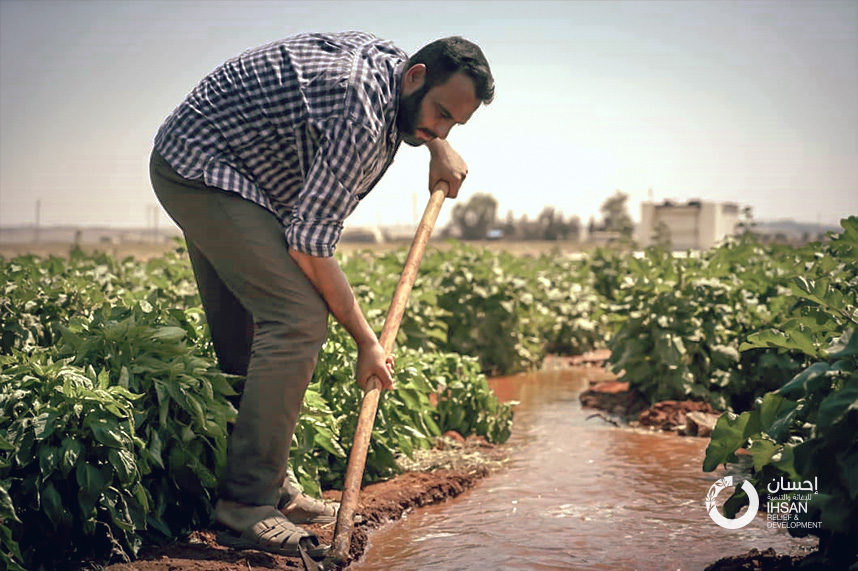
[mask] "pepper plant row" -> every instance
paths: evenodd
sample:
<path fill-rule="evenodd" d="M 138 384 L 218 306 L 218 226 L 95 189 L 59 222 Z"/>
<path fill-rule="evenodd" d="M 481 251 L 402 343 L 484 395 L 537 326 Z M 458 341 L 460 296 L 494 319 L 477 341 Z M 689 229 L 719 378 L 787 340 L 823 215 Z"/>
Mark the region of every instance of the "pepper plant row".
<path fill-rule="evenodd" d="M 733 460 L 736 448 L 751 446 L 759 479 L 774 472 L 805 479 L 825 454 L 841 468 L 820 508 L 826 533 L 837 536 L 852 513 L 839 513 L 836 505 L 855 505 L 857 485 L 847 476 L 856 463 L 853 342 L 849 336 L 855 322 L 858 217 L 843 220 L 843 233 L 801 248 L 763 245 L 747 234 L 705 253 L 680 258 L 655 248 L 636 255 L 615 249 L 598 249 L 578 258 L 554 253 L 535 257 L 517 256 L 456 244 L 427 252 L 397 339 L 397 389 L 383 397 L 367 464 L 368 480 L 393 475 L 396 455 L 431 445 L 432 438 L 449 428 L 498 442 L 508 438 L 512 412 L 492 395 L 482 374 L 510 373 L 537 367 L 548 352 L 572 354 L 607 345 L 612 351 L 611 364 L 649 401 L 676 398 L 707 400 L 727 412 L 715 429 L 705 469 Z M 117 553 L 132 556 L 146 535 L 173 537 L 210 522 L 215 482 L 222 468 L 227 437 L 242 379 L 219 373 L 187 260 L 179 251 L 145 263 L 75 253 L 67 260 L 24 257 L 0 262 L 5 285 L 0 295 L 0 556 L 7 565 L 49 566 L 55 561 Z M 341 485 L 362 395 L 352 380 L 356 349 L 344 331 L 334 322 L 320 358 L 293 445 L 293 470 L 308 492 Z M 405 257 L 404 249 L 385 254 L 362 252 L 340 258 L 372 325 L 379 331 Z M 819 422 L 819 413 L 836 413 L 836 419 Z M 802 453 L 789 460 L 793 446 Z"/>
<path fill-rule="evenodd" d="M 4 569 L 53 569 L 76 561 L 132 558 L 144 540 L 176 537 L 211 523 L 217 480 L 225 464 L 227 437 L 236 412 L 242 377 L 223 375 L 218 369 L 188 260 L 179 251 L 145 263 L 73 252 L 69 260 L 23 257 L 0 261 L 3 288 L 0 292 L 0 560 Z M 397 387 L 381 401 L 366 470 L 367 481 L 395 474 L 395 456 L 432 445 L 433 438 L 448 430 L 480 435 L 495 443 L 508 439 L 512 420 L 511 405 L 498 403 L 474 357 L 410 347 L 404 343 L 397 351 Z M 341 486 L 362 396 L 353 379 L 356 351 L 350 338 L 336 325 L 331 331 L 305 399 L 305 410 L 292 444 L 292 468 L 307 491 Z"/>

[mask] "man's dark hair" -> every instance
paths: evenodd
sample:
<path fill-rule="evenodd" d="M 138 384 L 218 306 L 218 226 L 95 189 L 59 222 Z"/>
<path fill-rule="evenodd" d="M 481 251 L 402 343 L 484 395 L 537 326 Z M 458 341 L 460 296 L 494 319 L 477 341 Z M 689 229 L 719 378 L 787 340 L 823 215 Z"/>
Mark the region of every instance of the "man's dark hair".
<path fill-rule="evenodd" d="M 455 36 L 436 40 L 423 47 L 409 58 L 405 69 L 409 69 L 416 64 L 424 64 L 426 68 L 426 75 L 423 89 L 427 89 L 446 82 L 455 72 L 462 72 L 469 76 L 474 82 L 477 97 L 485 104 L 490 104 L 494 97 L 494 80 L 488 63 L 481 49 L 475 44 L 461 37 Z"/>

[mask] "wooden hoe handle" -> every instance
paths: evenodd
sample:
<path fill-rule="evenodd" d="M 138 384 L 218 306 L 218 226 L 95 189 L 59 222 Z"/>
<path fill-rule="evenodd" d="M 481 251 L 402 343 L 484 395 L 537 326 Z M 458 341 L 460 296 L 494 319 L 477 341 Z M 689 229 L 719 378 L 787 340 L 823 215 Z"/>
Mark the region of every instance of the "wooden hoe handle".
<path fill-rule="evenodd" d="M 340 563 L 345 562 L 348 556 L 356 509 L 375 417 L 380 396 L 381 384 L 377 376 L 371 376 L 367 383 L 362 403 L 344 482 L 344 489 L 340 505 L 331 549 L 326 559 Z M 448 190 L 447 182 L 440 181 L 433 190 L 418 227 L 386 317 L 379 342 L 387 354 L 391 353 L 408 299 L 417 274 L 426 245 L 430 237 Z"/>

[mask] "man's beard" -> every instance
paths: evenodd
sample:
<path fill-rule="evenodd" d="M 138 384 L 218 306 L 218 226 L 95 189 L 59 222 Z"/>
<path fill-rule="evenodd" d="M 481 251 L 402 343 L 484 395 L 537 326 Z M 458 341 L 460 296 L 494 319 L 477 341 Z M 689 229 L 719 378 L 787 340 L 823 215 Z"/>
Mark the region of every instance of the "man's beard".
<path fill-rule="evenodd" d="M 410 95 L 401 97 L 396 122 L 397 127 L 403 138 L 403 141 L 412 146 L 422 146 L 424 142 L 415 138 L 417 126 L 420 120 L 420 110 L 423 99 L 428 91 L 428 86 L 425 82 L 420 88 Z"/>

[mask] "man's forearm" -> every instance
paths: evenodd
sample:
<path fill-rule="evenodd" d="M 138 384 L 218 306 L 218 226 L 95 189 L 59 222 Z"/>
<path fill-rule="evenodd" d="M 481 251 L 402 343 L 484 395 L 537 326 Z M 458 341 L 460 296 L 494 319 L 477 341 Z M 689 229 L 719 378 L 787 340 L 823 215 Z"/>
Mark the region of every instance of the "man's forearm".
<path fill-rule="evenodd" d="M 350 286 L 336 259 L 332 257 L 322 258 L 303 253 L 290 249 L 290 254 L 313 285 L 322 296 L 332 314 L 345 328 L 354 339 L 359 347 L 365 345 L 377 342 L 377 338 L 367 322 L 362 312 Z"/>

